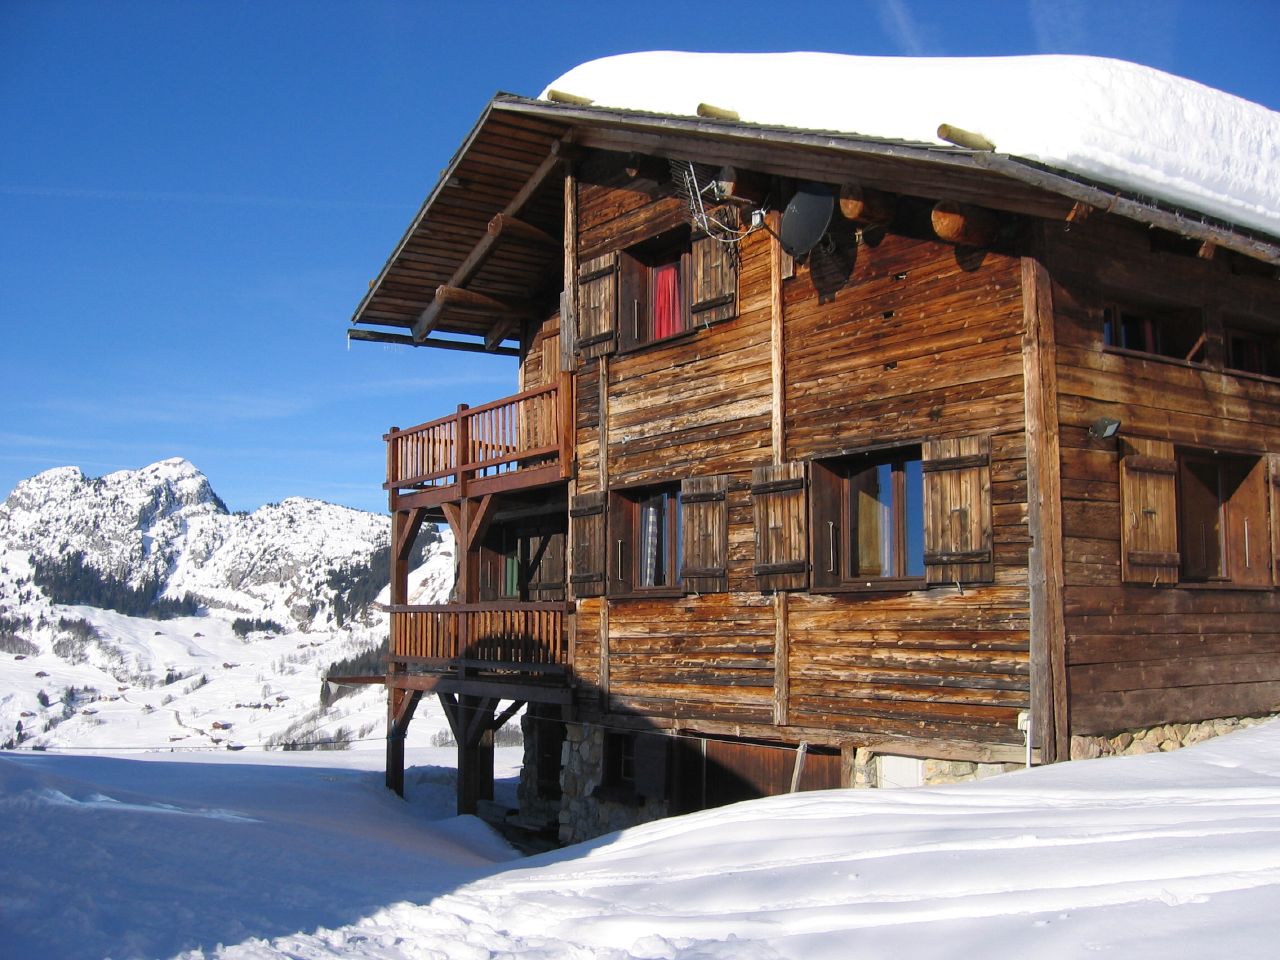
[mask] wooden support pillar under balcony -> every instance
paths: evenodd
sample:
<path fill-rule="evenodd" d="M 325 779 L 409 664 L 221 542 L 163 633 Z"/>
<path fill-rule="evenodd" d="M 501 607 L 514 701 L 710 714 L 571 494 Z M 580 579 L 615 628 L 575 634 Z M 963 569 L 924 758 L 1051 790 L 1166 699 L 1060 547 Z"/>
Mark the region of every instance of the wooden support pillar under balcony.
<path fill-rule="evenodd" d="M 407 729 L 422 695 L 421 691 L 404 689 L 392 685 L 394 674 L 403 670 L 402 666 L 389 664 L 387 676 L 388 698 L 388 726 L 386 746 L 386 763 L 385 778 L 386 786 L 400 796 L 404 797 L 405 740 Z"/>
<path fill-rule="evenodd" d="M 513 701 L 499 714 L 497 707 L 501 701 L 491 697 L 462 694 L 439 693 L 439 698 L 458 748 L 457 814 L 476 814 L 479 801 L 493 799 L 494 775 L 494 734 L 524 705 L 524 701 Z"/>

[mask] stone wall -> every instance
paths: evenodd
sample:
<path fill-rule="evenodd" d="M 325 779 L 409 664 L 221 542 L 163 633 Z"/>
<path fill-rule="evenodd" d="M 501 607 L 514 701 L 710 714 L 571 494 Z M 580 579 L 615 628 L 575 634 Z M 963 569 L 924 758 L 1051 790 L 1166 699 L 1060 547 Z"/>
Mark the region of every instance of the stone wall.
<path fill-rule="evenodd" d="M 618 830 L 665 817 L 669 812 L 669 804 L 648 798 L 632 804 L 604 798 L 597 794 L 603 778 L 605 733 L 601 728 L 581 724 L 567 723 L 562 756 L 562 795 L 559 813 L 559 839 L 564 844 L 576 843 Z"/>
<path fill-rule="evenodd" d="M 1280 714 L 1269 714 L 1260 716 L 1219 718 L 1195 723 L 1168 724 L 1149 728 L 1128 730 L 1109 736 L 1075 736 L 1071 737 L 1070 758 L 1075 760 L 1117 755 L 1137 755 L 1171 751 L 1270 720 Z"/>

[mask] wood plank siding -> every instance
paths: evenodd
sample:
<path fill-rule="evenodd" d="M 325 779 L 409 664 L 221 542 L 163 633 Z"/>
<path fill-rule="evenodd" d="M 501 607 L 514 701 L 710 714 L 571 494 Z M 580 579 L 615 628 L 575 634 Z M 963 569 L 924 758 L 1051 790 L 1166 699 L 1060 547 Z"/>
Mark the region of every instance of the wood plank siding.
<path fill-rule="evenodd" d="M 1208 260 L 1154 247 L 1150 232 L 1110 218 L 1094 218 L 1068 231 L 1049 230 L 1046 242 L 1057 336 L 1063 510 L 1064 594 L 1071 732 L 1080 734 L 1275 710 L 1280 700 L 1280 594 L 1268 583 L 1244 590 L 1230 583 L 1188 582 L 1180 576 L 1179 534 L 1168 502 L 1177 487 L 1175 451 L 1219 451 L 1256 459 L 1280 451 L 1280 384 L 1275 379 L 1229 372 L 1224 332 L 1233 324 L 1273 320 L 1280 314 L 1280 293 L 1272 279 L 1235 274 L 1230 260 Z M 1116 302 L 1189 313 L 1201 319 L 1207 342 L 1192 362 L 1107 346 L 1103 340 L 1107 306 Z M 1120 420 L 1119 436 L 1108 440 L 1091 439 L 1087 428 L 1100 415 Z M 1254 531 L 1256 548 L 1264 546 L 1265 527 Z"/>
<path fill-rule="evenodd" d="M 592 599 L 579 602 L 576 675 L 588 687 L 607 673 L 606 709 L 691 726 L 737 723 L 795 740 L 786 730 L 828 730 L 830 742 L 849 737 L 1019 745 L 1018 714 L 1029 705 L 1029 628 L 1020 260 L 992 252 L 974 256 L 933 239 L 889 234 L 837 264 L 816 257 L 784 282 L 777 274 L 770 235 L 759 230 L 737 246 L 738 315 L 666 342 L 584 358 L 577 371 L 577 482 L 579 491 L 621 491 L 696 478 L 715 479 L 724 487 L 728 546 L 727 591 L 669 597 Z M 965 521 L 987 539 L 954 553 L 970 531 L 947 538 L 928 585 L 887 592 L 809 593 L 806 464 L 866 450 L 932 443 L 925 458 L 963 460 L 967 479 L 937 474 L 938 482 L 979 493 L 986 510 Z M 653 183 L 629 181 L 616 157 L 604 157 L 578 169 L 578 250 L 601 263 L 626 247 L 683 224 L 683 206 Z M 767 497 L 792 497 L 796 524 L 761 558 L 762 517 L 791 513 L 764 507 Z M 784 419 L 774 424 L 775 371 L 785 368 Z M 772 466 L 778 427 L 786 463 Z M 774 602 L 773 590 L 793 590 L 789 604 Z M 779 299 L 785 320 L 774 325 Z"/>

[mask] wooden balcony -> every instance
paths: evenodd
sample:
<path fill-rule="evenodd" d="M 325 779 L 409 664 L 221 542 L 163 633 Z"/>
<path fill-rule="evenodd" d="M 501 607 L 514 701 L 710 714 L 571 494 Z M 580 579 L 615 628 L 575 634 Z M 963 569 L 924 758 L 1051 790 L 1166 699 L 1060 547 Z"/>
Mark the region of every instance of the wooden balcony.
<path fill-rule="evenodd" d="M 453 415 L 405 429 L 393 428 L 387 435 L 387 480 L 383 487 L 391 492 L 394 510 L 396 500 L 409 501 L 414 505 L 427 506 L 459 499 L 560 482 L 569 477 L 572 435 L 568 382 L 543 386 L 474 408 L 461 404 Z"/>
<path fill-rule="evenodd" d="M 565 619 L 572 606 L 564 602 L 533 602 L 501 601 L 474 604 L 400 605 L 391 607 L 391 641 L 388 662 L 401 670 L 455 677 L 525 684 L 531 681 L 563 686 L 571 667 Z"/>

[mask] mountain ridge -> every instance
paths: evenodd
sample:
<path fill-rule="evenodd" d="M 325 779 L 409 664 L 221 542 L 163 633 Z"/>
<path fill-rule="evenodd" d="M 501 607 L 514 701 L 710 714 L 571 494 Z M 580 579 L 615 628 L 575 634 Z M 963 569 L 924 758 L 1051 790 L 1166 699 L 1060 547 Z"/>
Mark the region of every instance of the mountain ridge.
<path fill-rule="evenodd" d="M 21 481 L 0 505 L 0 743 L 13 746 L 112 745 L 121 729 L 152 729 L 150 747 L 228 744 L 227 728 L 245 732 L 237 741 L 265 745 L 329 740 L 340 726 L 347 737 L 379 723 L 385 707 L 373 688 L 333 709 L 319 703 L 320 682 L 332 662 L 373 654 L 385 641 L 390 522 L 383 516 L 297 496 L 247 512 L 229 512 L 207 477 L 186 458 L 175 458 L 91 478 L 78 467 L 57 467 Z M 427 526 L 415 548 L 414 602 L 443 600 L 453 578 L 451 543 Z M 216 729 L 191 722 L 208 710 L 220 715 Z M 352 711 L 368 714 L 357 727 L 337 722 Z"/>

